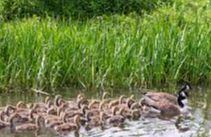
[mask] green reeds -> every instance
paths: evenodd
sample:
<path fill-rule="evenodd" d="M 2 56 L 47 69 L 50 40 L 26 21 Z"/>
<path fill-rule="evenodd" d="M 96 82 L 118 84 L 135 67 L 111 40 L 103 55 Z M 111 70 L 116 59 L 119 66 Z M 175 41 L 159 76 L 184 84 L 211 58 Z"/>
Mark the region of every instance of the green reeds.
<path fill-rule="evenodd" d="M 196 16 L 196 18 L 190 19 L 182 9 L 178 10 L 174 7 L 167 6 L 149 15 L 139 16 L 135 14 L 128 16 L 124 16 L 116 15 L 108 17 L 104 16 L 82 22 L 70 20 L 68 21 L 60 21 L 53 19 L 40 19 L 35 17 L 30 19 L 13 21 L 8 23 L 1 24 L 0 35 L 0 85 L 2 88 L 9 87 L 23 87 L 28 88 L 32 87 L 39 88 L 50 88 L 67 86 L 82 87 L 86 88 L 91 87 L 103 88 L 112 86 L 117 87 L 122 86 L 126 87 L 167 83 L 174 83 L 180 80 L 186 80 L 195 83 L 203 81 L 211 81 L 211 29 L 210 16 L 204 13 L 209 10 L 203 8 L 204 12 L 200 7 L 196 12 L 191 12 L 191 16 Z"/>

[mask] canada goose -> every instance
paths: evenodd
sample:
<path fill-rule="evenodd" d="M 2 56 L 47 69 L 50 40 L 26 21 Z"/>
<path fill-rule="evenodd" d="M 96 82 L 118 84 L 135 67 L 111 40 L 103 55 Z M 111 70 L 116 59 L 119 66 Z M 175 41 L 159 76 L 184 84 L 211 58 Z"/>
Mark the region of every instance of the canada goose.
<path fill-rule="evenodd" d="M 47 114 L 50 115 L 59 115 L 59 110 L 57 108 L 57 110 L 53 107 L 47 109 Z"/>
<path fill-rule="evenodd" d="M 32 109 L 24 108 L 16 108 L 16 112 L 14 113 L 19 113 L 17 114 L 21 115 L 22 118 L 25 118 L 23 117 L 30 119 L 34 118 L 33 117 L 33 114 L 35 114 L 35 112 L 33 108 Z"/>
<path fill-rule="evenodd" d="M 65 111 L 73 111 L 77 110 L 81 108 L 81 106 L 86 105 L 90 104 L 89 103 L 88 101 L 83 94 L 78 94 L 76 101 L 67 101 L 63 100 L 61 96 L 59 95 L 56 96 L 54 102 L 55 106 L 57 107 L 61 107 L 65 109 Z"/>
<path fill-rule="evenodd" d="M 33 105 L 32 109 L 33 108 L 35 112 L 40 113 L 46 113 L 48 109 L 53 107 L 54 105 L 51 99 L 49 98 L 51 97 L 46 96 L 48 97 L 46 97 L 44 102 L 41 102 L 33 103 L 32 107 Z"/>
<path fill-rule="evenodd" d="M 7 116 L 9 116 L 14 113 L 15 113 L 16 109 L 17 108 L 11 105 L 7 105 L 4 109 L 3 111 L 5 112 Z"/>
<path fill-rule="evenodd" d="M 108 105 L 111 100 L 111 99 L 105 97 L 108 97 L 110 94 L 107 92 L 103 92 L 103 94 L 101 98 L 102 99 L 95 99 L 91 100 L 88 106 L 89 109 L 95 109 L 99 108 L 99 107 L 102 101 L 104 105 Z"/>
<path fill-rule="evenodd" d="M 65 134 L 67 132 L 74 131 L 78 131 L 80 127 L 80 117 L 81 116 L 77 115 L 74 117 L 74 123 L 64 123 L 60 125 L 56 126 L 55 125 L 55 129 L 54 127 L 55 131 L 61 135 L 61 134 Z"/>
<path fill-rule="evenodd" d="M 19 124 L 20 124 L 33 121 L 34 117 L 33 113 L 34 115 L 34 112 L 32 108 L 31 110 L 27 110 L 29 111 L 25 113 L 16 112 L 11 115 L 8 119 L 9 122 L 12 118 L 12 120 L 15 119 L 16 119 L 15 122 Z"/>
<path fill-rule="evenodd" d="M 1 111 L 0 114 L 0 120 L 2 121 L 6 121 L 6 120 L 8 117 L 5 112 L 6 111 Z"/>
<path fill-rule="evenodd" d="M 125 98 L 125 101 L 124 99 L 122 103 L 126 103 L 124 104 L 128 103 L 128 99 L 129 100 L 131 104 L 135 102 L 134 98 L 134 94 L 133 94 L 127 98 Z"/>
<path fill-rule="evenodd" d="M 62 121 L 63 117 L 63 116 L 61 112 L 61 117 L 56 116 L 52 117 L 54 116 L 49 117 L 51 116 L 48 117 L 47 115 L 47 118 L 45 120 L 45 126 L 48 128 L 54 128 L 59 125 L 63 124 L 65 122 Z"/>
<path fill-rule="evenodd" d="M 61 110 L 62 114 L 60 115 L 59 113 L 60 117 L 63 113 L 63 116 L 65 113 L 65 118 L 67 122 L 69 118 L 70 119 L 74 117 L 76 115 L 78 115 L 82 117 L 85 116 L 87 110 L 89 110 L 87 105 L 82 106 L 80 109 L 74 110 L 69 110 L 67 107 L 65 110 L 65 108 L 61 106 L 62 107 L 57 110 Z M 83 119 L 82 120 L 83 122 Z"/>
<path fill-rule="evenodd" d="M 1 120 L 6 121 L 8 122 L 11 116 L 17 113 L 21 116 L 20 122 L 21 121 L 28 121 L 31 117 L 31 113 L 33 112 L 32 110 L 34 109 L 31 109 L 31 110 L 27 108 L 23 108 L 17 107 L 11 105 L 7 105 L 4 109 L 1 114 Z M 21 102 L 17 104 L 21 105 L 23 103 Z"/>
<path fill-rule="evenodd" d="M 94 100 L 96 99 L 92 100 L 91 101 L 88 106 L 89 109 L 95 109 L 99 108 L 100 105 L 103 100 L 103 104 L 107 103 L 111 100 L 105 98 L 110 95 L 108 92 L 103 92 L 103 94 L 101 100 Z"/>
<path fill-rule="evenodd" d="M 171 94 L 163 92 L 156 92 L 150 91 L 152 92 L 148 92 L 144 94 L 144 97 L 147 97 L 155 101 L 161 101 L 165 100 L 169 101 L 174 104 L 177 104 L 178 100 L 177 102 L 177 97 Z M 188 97 L 189 93 L 188 95 L 188 91 L 192 88 L 191 87 L 189 83 L 185 83 L 182 87 L 178 92 L 177 94 L 182 93 L 180 92 L 184 92 L 187 97 Z"/>
<path fill-rule="evenodd" d="M 141 113 L 139 109 L 130 110 L 132 111 L 131 114 L 132 112 L 131 116 L 132 114 L 132 120 L 137 120 L 141 117 Z"/>
<path fill-rule="evenodd" d="M 99 107 L 98 107 L 100 111 L 105 111 L 106 112 L 110 110 L 108 100 L 102 100 L 99 105 Z"/>
<path fill-rule="evenodd" d="M 84 105 L 88 105 L 89 103 L 89 102 L 85 96 L 85 95 L 81 93 L 77 95 L 76 100 L 70 101 L 66 101 L 66 106 L 67 104 L 69 109 L 70 107 L 73 111 L 73 109 L 78 109 L 82 107 Z"/>
<path fill-rule="evenodd" d="M 131 119 L 132 118 L 132 114 L 131 107 L 135 102 L 136 101 L 131 98 L 133 97 L 128 97 L 130 98 L 127 98 L 124 102 L 120 104 L 115 106 L 117 108 L 120 110 L 123 109 L 122 112 L 122 116 L 124 116 L 126 118 Z"/>
<path fill-rule="evenodd" d="M 111 108 L 118 105 L 123 103 L 124 101 L 125 98 L 126 100 L 126 96 L 125 95 L 121 95 L 119 98 L 119 99 L 114 100 L 109 103 L 109 108 Z"/>
<path fill-rule="evenodd" d="M 103 93 L 102 97 L 100 101 L 104 101 L 107 106 L 111 100 L 112 99 L 108 97 L 110 97 L 110 93 L 106 92 L 103 92 Z"/>
<path fill-rule="evenodd" d="M 84 94 L 79 94 L 77 97 L 76 103 L 77 101 L 78 105 L 78 108 L 81 108 L 81 106 L 86 105 L 88 106 L 89 105 L 89 101 L 87 99 Z M 79 104 L 79 102 L 80 102 L 80 103 Z"/>
<path fill-rule="evenodd" d="M 57 115 L 49 114 L 46 113 L 45 115 L 45 113 L 41 115 L 45 120 L 46 125 L 47 124 L 51 122 L 52 121 L 61 121 L 62 115 L 62 109 L 58 109 L 57 111 Z"/>
<path fill-rule="evenodd" d="M 142 110 L 142 106 L 137 102 L 136 102 L 132 104 L 130 108 L 131 109 L 133 110 L 134 109 Z"/>
<path fill-rule="evenodd" d="M 61 95 L 56 95 L 54 99 L 54 106 L 58 107 L 61 106 L 62 102 L 64 102 L 64 100 L 63 100 Z"/>
<path fill-rule="evenodd" d="M 8 122 L 10 117 L 15 111 L 16 110 L 12 110 L 13 113 L 10 113 L 8 109 L 11 109 L 6 106 L 7 107 L 3 108 L 5 109 L 0 112 L 0 119 L 1 121 L 5 121 Z"/>
<path fill-rule="evenodd" d="M 108 97 L 111 95 L 107 92 L 103 92 L 102 99 L 103 100 L 107 99 L 105 98 Z"/>
<path fill-rule="evenodd" d="M 99 107 L 100 101 L 101 100 L 91 100 L 91 101 L 88 106 L 89 109 L 97 109 Z"/>
<path fill-rule="evenodd" d="M 125 118 L 126 117 L 122 116 L 122 114 L 124 110 L 124 108 L 121 108 L 118 112 L 117 114 L 118 107 L 117 109 L 117 107 L 113 107 L 112 110 L 112 114 L 108 119 L 108 121 L 107 119 L 108 123 L 115 127 L 121 127 L 123 124 L 125 120 Z"/>
<path fill-rule="evenodd" d="M 98 126 L 102 127 L 103 126 L 104 116 L 105 118 L 105 113 L 104 112 L 100 112 L 100 115 L 98 115 L 90 117 L 88 113 L 87 118 L 87 122 L 85 126 L 85 129 L 88 130 L 89 130 L 95 127 L 100 127 Z"/>
<path fill-rule="evenodd" d="M 178 92 L 177 100 L 177 104 L 175 104 L 172 102 L 168 100 L 164 99 L 159 101 L 155 101 L 150 98 L 146 97 L 145 96 L 142 100 L 142 105 L 145 105 L 149 107 L 155 108 L 161 116 L 170 117 L 179 116 L 177 115 L 183 114 L 187 112 L 187 96 L 183 91 L 179 93 Z"/>
<path fill-rule="evenodd" d="M 109 99 L 108 97 L 111 95 L 107 92 L 103 92 L 102 98 L 99 100 L 92 100 L 89 105 L 90 107 L 88 108 L 99 108 L 101 104 L 102 108 L 103 109 L 109 109 L 109 104 L 111 101 L 110 97 Z M 92 103 L 93 101 L 97 103 L 93 104 Z M 116 102 L 119 102 L 119 100 L 116 100 Z"/>
<path fill-rule="evenodd" d="M 28 109 L 32 109 L 34 107 L 34 103 L 30 103 L 26 104 Z"/>
<path fill-rule="evenodd" d="M 19 125 L 14 125 L 14 121 L 13 120 L 20 115 L 13 115 L 15 116 L 11 117 L 10 122 L 11 129 L 16 131 L 19 132 L 27 131 L 32 130 L 38 130 L 42 127 L 44 126 L 44 120 L 41 116 L 37 116 L 35 120 L 35 123 L 27 123 Z"/>
<path fill-rule="evenodd" d="M 125 104 L 124 102 L 123 107 L 130 109 L 133 103 L 134 105 L 135 101 L 135 100 L 131 98 L 127 98 Z"/>
<path fill-rule="evenodd" d="M 50 97 L 48 96 L 46 96 L 44 100 L 44 103 L 43 101 L 41 102 L 36 102 L 35 104 L 39 107 L 46 106 L 46 103 L 47 105 L 50 101 L 52 104 L 52 101 Z"/>
<path fill-rule="evenodd" d="M 9 123 L 4 121 L 0 120 L 0 129 L 7 127 L 10 125 Z"/>
<path fill-rule="evenodd" d="M 72 114 L 64 112 L 61 113 L 61 118 L 64 123 L 70 123 L 68 122 L 73 123 L 74 122 L 74 118 L 76 115 L 80 116 L 80 121 L 79 119 L 80 125 L 86 125 L 84 124 L 88 121 L 87 120 L 84 116 L 83 113 L 80 112 L 76 113 L 78 112 L 73 112 Z"/>
<path fill-rule="evenodd" d="M 16 108 L 27 108 L 27 106 L 23 101 L 19 101 L 16 105 Z"/>
<path fill-rule="evenodd" d="M 2 115 L 5 115 L 4 111 L 1 111 L 0 114 L 0 119 L 1 117 L 0 122 L 0 129 L 4 128 L 10 125 L 10 123 L 6 122 L 5 122 L 3 117 L 5 117 Z"/>
<path fill-rule="evenodd" d="M 83 112 L 86 118 L 88 114 L 90 118 L 91 117 L 96 116 L 101 114 L 99 113 L 103 111 L 103 107 L 105 102 L 103 101 L 101 101 L 98 108 L 89 109 L 87 106 L 82 106 L 84 107 Z"/>
<path fill-rule="evenodd" d="M 33 104 L 36 105 L 38 107 L 45 107 L 43 108 L 50 107 L 52 104 L 53 106 L 53 101 L 51 100 L 49 96 L 47 96 L 44 101 L 45 102 L 38 102 Z"/>

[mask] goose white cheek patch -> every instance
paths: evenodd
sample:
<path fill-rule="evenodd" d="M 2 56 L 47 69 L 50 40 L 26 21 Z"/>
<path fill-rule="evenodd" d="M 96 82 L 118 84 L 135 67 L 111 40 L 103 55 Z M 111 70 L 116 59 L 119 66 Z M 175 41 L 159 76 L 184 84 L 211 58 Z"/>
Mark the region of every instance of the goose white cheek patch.
<path fill-rule="evenodd" d="M 186 90 L 190 90 L 190 86 L 188 85 L 186 85 Z"/>
<path fill-rule="evenodd" d="M 185 107 L 188 103 L 188 100 L 186 99 L 184 99 L 181 101 L 184 105 Z"/>
<path fill-rule="evenodd" d="M 183 92 L 179 93 L 182 95 L 180 96 L 186 97 L 186 94 Z"/>

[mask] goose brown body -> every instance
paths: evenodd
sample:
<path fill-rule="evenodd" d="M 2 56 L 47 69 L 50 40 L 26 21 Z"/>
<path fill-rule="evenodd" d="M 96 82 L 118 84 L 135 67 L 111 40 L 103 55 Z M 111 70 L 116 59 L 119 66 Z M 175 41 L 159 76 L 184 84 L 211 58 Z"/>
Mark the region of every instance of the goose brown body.
<path fill-rule="evenodd" d="M 146 96 L 142 99 L 141 104 L 149 107 L 155 108 L 161 115 L 162 116 L 168 117 L 172 117 L 180 115 L 182 113 L 182 109 L 186 107 L 184 103 L 185 100 L 187 100 L 187 98 L 186 94 L 182 91 L 178 93 L 177 99 L 177 103 L 175 105 L 175 103 L 170 101 L 166 99 L 162 99 L 162 98 L 158 101 L 156 101 L 152 99 L 147 96 Z"/>
<path fill-rule="evenodd" d="M 43 124 L 44 126 L 44 118 L 43 120 L 41 116 L 38 116 L 35 121 L 35 123 L 26 123 L 19 125 L 14 125 L 14 121 L 13 120 L 17 117 L 19 117 L 19 115 L 14 115 L 12 118 L 11 116 L 10 123 L 11 128 L 18 132 L 20 131 L 20 132 L 32 130 L 38 130 L 40 129 Z"/>
<path fill-rule="evenodd" d="M 7 127 L 11 126 L 10 125 L 10 123 L 0 120 L 0 129 Z"/>
<path fill-rule="evenodd" d="M 122 116 L 122 114 L 124 110 L 122 107 L 118 112 L 118 108 L 117 107 L 113 107 L 112 110 L 112 115 L 107 119 L 109 120 L 107 120 L 109 124 L 116 127 L 116 126 L 121 127 L 123 124 L 125 120 L 125 118 L 126 117 Z"/>
<path fill-rule="evenodd" d="M 148 92 L 144 95 L 147 97 L 153 100 L 153 101 L 157 101 L 158 102 L 162 100 L 166 100 L 173 103 L 173 104 L 177 104 L 177 97 L 168 93 L 162 92 Z"/>
<path fill-rule="evenodd" d="M 98 126 L 102 127 L 104 122 L 103 121 L 105 117 L 105 113 L 104 112 L 100 112 L 100 114 L 96 116 L 92 117 L 94 116 L 91 117 L 90 118 L 88 113 L 86 120 L 87 118 L 87 124 L 86 122 L 85 129 L 88 130 L 89 130 L 95 127 L 100 127 Z"/>
<path fill-rule="evenodd" d="M 144 96 L 151 99 L 152 100 L 156 102 L 168 101 L 169 102 L 176 105 L 178 104 L 177 97 L 176 95 L 173 95 L 169 93 L 163 92 L 150 91 L 146 93 L 145 92 Z M 181 92 L 185 93 L 186 96 L 188 96 L 188 92 L 191 88 L 190 84 L 189 83 L 185 83 L 185 86 L 184 84 L 180 90 L 179 90 L 177 94 L 180 94 Z"/>
<path fill-rule="evenodd" d="M 154 108 L 158 110 L 161 115 L 169 116 L 173 117 L 178 115 L 180 114 L 180 110 L 179 106 L 174 104 L 175 103 L 170 103 L 170 102 L 165 100 L 157 102 L 148 98 L 148 100 L 146 97 L 142 103 L 143 104 Z"/>
<path fill-rule="evenodd" d="M 74 118 L 74 123 L 64 123 L 60 125 L 54 127 L 55 131 L 60 134 L 64 134 L 63 133 L 72 131 L 79 130 L 80 126 L 80 116 L 76 115 Z"/>

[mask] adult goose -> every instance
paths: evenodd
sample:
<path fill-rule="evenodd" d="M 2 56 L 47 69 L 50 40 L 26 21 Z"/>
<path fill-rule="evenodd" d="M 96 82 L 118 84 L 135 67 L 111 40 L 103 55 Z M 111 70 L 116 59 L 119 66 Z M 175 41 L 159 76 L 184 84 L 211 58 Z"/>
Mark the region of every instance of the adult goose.
<path fill-rule="evenodd" d="M 144 106 L 150 107 L 155 109 L 160 115 L 161 116 L 168 117 L 168 118 L 180 115 L 180 114 L 184 114 L 188 112 L 187 100 L 187 96 L 184 91 L 180 91 L 182 92 L 179 92 L 177 98 L 176 97 L 177 103 L 176 105 L 174 102 L 173 102 L 169 100 L 164 98 L 162 100 L 162 98 L 158 101 L 156 101 L 146 96 L 143 98 L 141 104 Z"/>
<path fill-rule="evenodd" d="M 146 98 L 146 97 L 154 101 L 158 102 L 163 101 L 165 100 L 170 102 L 174 104 L 177 104 L 178 102 L 177 96 L 173 95 L 169 93 L 163 92 L 159 92 L 152 91 L 144 93 L 144 97 L 142 98 Z M 185 83 L 182 87 L 178 92 L 177 95 L 181 94 L 179 93 L 184 93 L 187 98 L 189 95 L 189 91 L 191 88 L 190 84 L 189 83 Z"/>

